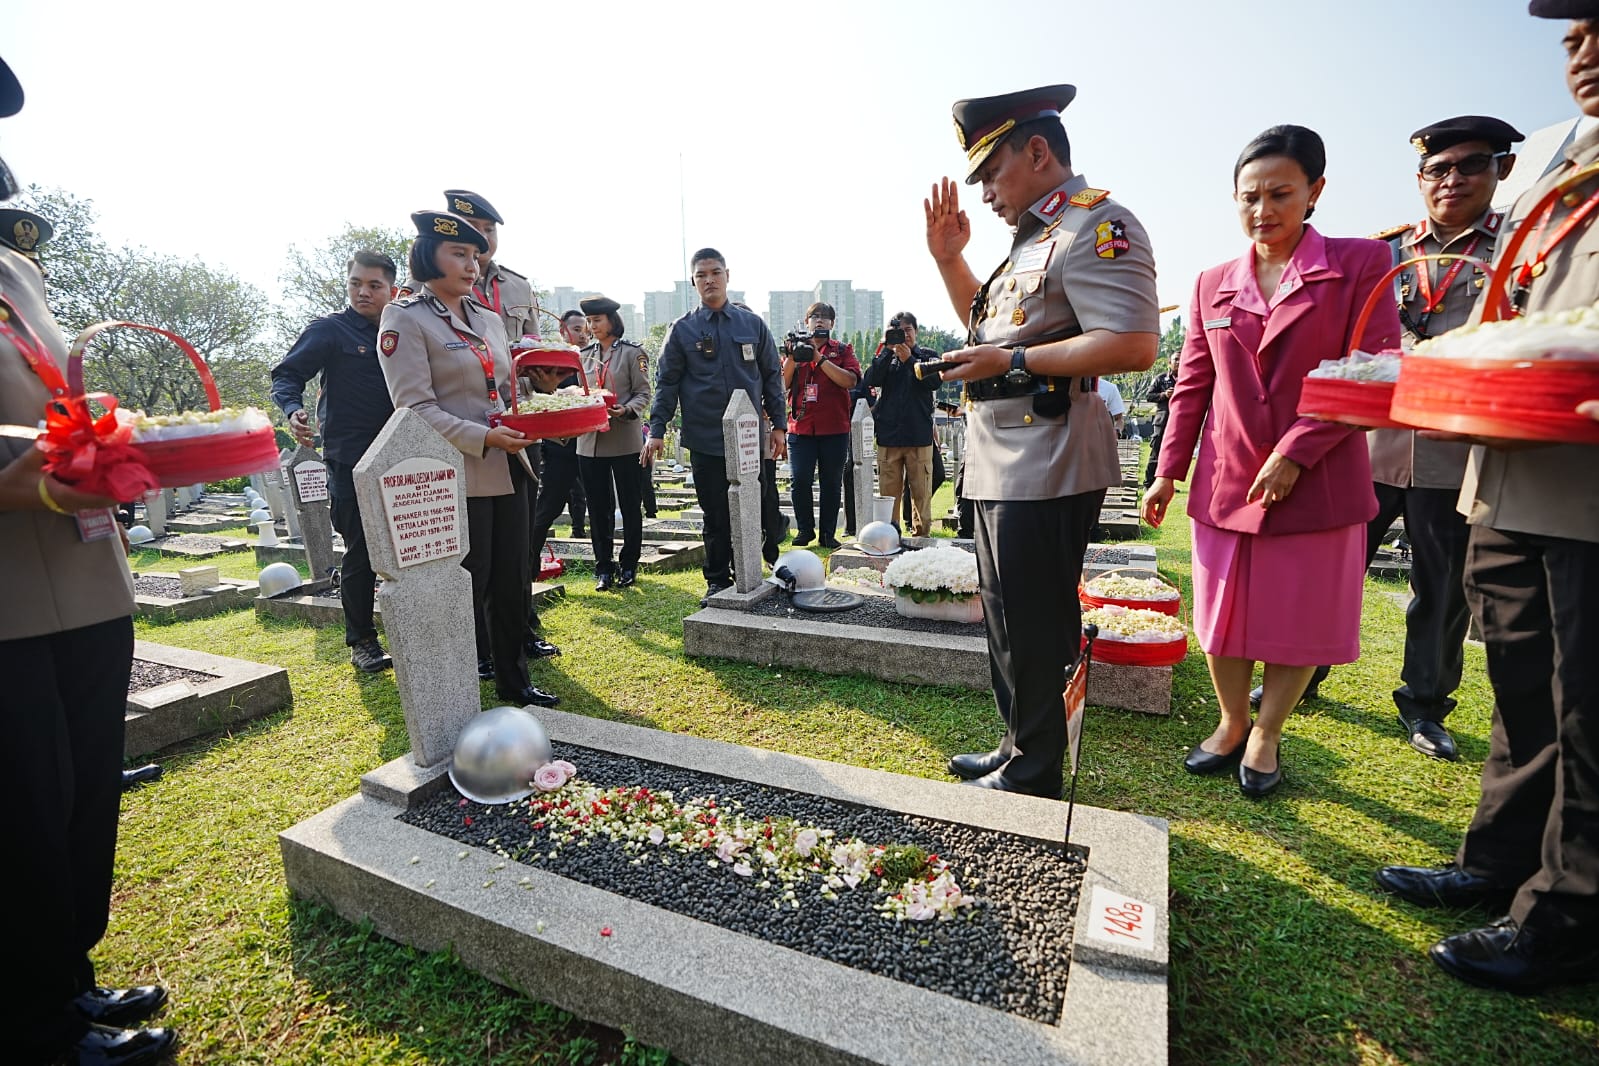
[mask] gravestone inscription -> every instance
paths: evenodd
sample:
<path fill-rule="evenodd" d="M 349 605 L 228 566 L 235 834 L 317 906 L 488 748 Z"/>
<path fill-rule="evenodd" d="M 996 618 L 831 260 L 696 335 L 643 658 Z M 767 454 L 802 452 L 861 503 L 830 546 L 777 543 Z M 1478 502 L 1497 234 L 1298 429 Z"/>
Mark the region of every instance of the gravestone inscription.
<path fill-rule="evenodd" d="M 741 593 L 752 592 L 762 582 L 761 473 L 763 452 L 760 417 L 745 391 L 736 389 L 725 410 L 722 419 L 724 450 L 729 485 L 728 493 L 736 589 Z"/>
<path fill-rule="evenodd" d="M 291 502 L 291 511 L 296 512 L 313 582 L 323 580 L 336 565 L 327 481 L 327 468 L 320 455 L 312 448 L 301 444 L 290 457 L 287 468 L 289 472 L 287 492 Z"/>

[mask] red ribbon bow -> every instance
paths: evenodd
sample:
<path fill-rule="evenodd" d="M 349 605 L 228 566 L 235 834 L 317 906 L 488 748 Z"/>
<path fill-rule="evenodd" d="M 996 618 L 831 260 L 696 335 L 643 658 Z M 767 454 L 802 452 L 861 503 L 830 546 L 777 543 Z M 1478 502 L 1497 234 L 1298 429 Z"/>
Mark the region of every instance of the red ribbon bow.
<path fill-rule="evenodd" d="M 116 419 L 117 399 L 106 392 L 55 399 L 46 406 L 46 428 L 35 444 L 45 455 L 44 472 L 84 493 L 130 502 L 160 486 L 132 441 L 132 424 Z M 88 408 L 90 399 L 102 404 L 107 413 L 95 419 Z"/>

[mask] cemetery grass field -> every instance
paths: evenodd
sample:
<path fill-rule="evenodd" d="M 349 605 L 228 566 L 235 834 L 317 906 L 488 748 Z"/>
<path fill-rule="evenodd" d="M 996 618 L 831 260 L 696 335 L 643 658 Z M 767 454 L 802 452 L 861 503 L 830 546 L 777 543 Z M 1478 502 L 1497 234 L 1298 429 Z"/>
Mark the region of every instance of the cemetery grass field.
<path fill-rule="evenodd" d="M 1360 663 L 1335 669 L 1316 700 L 1292 716 L 1282 749 L 1286 786 L 1264 803 L 1242 799 L 1232 778 L 1192 778 L 1179 765 L 1184 752 L 1213 729 L 1216 707 L 1198 648 L 1177 668 L 1171 718 L 1090 709 L 1078 801 L 1171 820 L 1170 1044 L 1173 1062 L 1192 1064 L 1599 1064 L 1599 984 L 1526 999 L 1472 989 L 1441 974 L 1424 955 L 1431 942 L 1497 915 L 1422 910 L 1381 895 L 1371 877 L 1381 864 L 1448 862 L 1473 809 L 1488 738 L 1490 701 L 1480 645 L 1469 645 L 1460 707 L 1449 719 L 1463 756 L 1455 765 L 1425 759 L 1403 742 L 1391 701 L 1404 641 L 1397 586 L 1368 582 Z M 138 623 L 139 638 L 288 667 L 295 708 L 161 754 L 165 777 L 124 797 L 111 928 L 96 954 L 102 984 L 165 983 L 173 996 L 161 1020 L 180 1029 L 180 1063 L 668 1063 L 667 1055 L 491 984 L 442 954 L 406 949 L 286 893 L 275 834 L 354 793 L 360 774 L 409 750 L 392 675 L 360 676 L 349 667 L 341 629 L 261 619 L 247 609 L 182 624 Z M 698 572 L 646 577 L 625 593 L 594 594 L 588 573 L 568 570 L 568 599 L 544 612 L 546 633 L 566 654 L 533 668 L 533 683 L 558 692 L 567 711 L 940 780 L 950 754 L 992 748 L 1001 734 L 990 696 L 956 689 L 934 689 L 738 663 L 683 659 L 680 623 L 704 591 Z M 1188 588 L 1189 532 L 1178 501 L 1164 529 L 1145 538 L 1159 548 L 1161 568 Z M 213 560 L 227 577 L 252 577 L 258 568 L 246 553 Z M 136 553 L 135 570 L 177 570 L 183 563 Z M 1112 1018 L 1105 1025 L 1137 1026 L 1139 1018 Z"/>

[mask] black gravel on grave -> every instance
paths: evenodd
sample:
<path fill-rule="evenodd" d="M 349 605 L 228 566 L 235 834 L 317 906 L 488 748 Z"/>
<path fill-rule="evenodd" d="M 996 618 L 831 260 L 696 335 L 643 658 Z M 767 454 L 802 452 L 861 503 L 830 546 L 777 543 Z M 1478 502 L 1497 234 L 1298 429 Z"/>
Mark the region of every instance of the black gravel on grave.
<path fill-rule="evenodd" d="M 982 636 L 986 632 L 982 622 L 969 623 L 906 617 L 895 611 L 892 598 L 866 595 L 862 606 L 831 613 L 813 612 L 791 607 L 786 595 L 780 592 L 777 596 L 769 598 L 750 610 L 749 614 L 777 618 L 788 618 L 946 635 Z M 841 590 L 854 591 L 849 585 L 838 585 Z"/>
<path fill-rule="evenodd" d="M 768 890 L 689 854 L 650 849 L 643 864 L 632 865 L 633 856 L 603 837 L 590 838 L 589 847 L 565 844 L 551 860 L 549 830 L 533 830 L 525 802 L 494 806 L 465 802 L 453 788 L 401 816 L 403 821 L 465 844 L 503 851 L 514 861 L 821 958 L 1051 1025 L 1059 1021 L 1070 961 L 1070 937 L 1084 870 L 1083 858 L 1035 841 L 951 823 L 868 808 L 566 744 L 554 744 L 556 756 L 574 763 L 582 780 L 604 787 L 635 786 L 674 793 L 679 802 L 714 795 L 721 806 L 736 799 L 747 817 L 786 816 L 875 844 L 915 844 L 948 860 L 958 880 L 980 902 L 948 920 L 896 921 L 873 910 L 880 894 L 865 888 L 839 891 L 836 902 L 814 894 L 819 881 L 796 889 L 801 908 L 773 909 L 782 882 Z"/>
<path fill-rule="evenodd" d="M 142 691 L 180 680 L 198 684 L 216 679 L 218 675 L 176 667 L 135 658 L 132 662 L 132 670 L 128 690 L 131 693 Z"/>
<path fill-rule="evenodd" d="M 207 534 L 178 534 L 158 538 L 150 545 L 165 548 L 178 548 L 192 550 L 222 550 L 230 540 L 238 540 L 242 538 L 228 538 Z"/>
<path fill-rule="evenodd" d="M 181 580 L 176 577 L 160 577 L 144 575 L 134 577 L 135 593 L 170 599 L 182 599 Z"/>
<path fill-rule="evenodd" d="M 1104 546 L 1091 548 L 1085 553 L 1085 565 L 1090 564 L 1104 566 L 1123 566 L 1131 562 L 1131 553 L 1125 549 Z"/>

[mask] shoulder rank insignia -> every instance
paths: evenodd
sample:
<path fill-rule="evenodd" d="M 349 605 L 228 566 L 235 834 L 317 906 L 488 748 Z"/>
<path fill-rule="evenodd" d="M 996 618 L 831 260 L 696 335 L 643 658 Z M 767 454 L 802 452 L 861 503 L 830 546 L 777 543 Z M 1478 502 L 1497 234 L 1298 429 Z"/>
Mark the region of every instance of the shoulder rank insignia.
<path fill-rule="evenodd" d="M 1501 226 L 1504 218 L 1502 213 L 1495 211 L 1491 211 L 1484 220 L 1483 227 L 1490 233 L 1497 233 Z"/>
<path fill-rule="evenodd" d="M 1092 208 L 1110 196 L 1109 190 L 1090 188 L 1085 188 L 1073 194 L 1068 201 L 1072 206 L 1082 208 Z"/>
<path fill-rule="evenodd" d="M 397 306 L 404 307 L 408 307 L 424 300 L 427 294 L 420 292 L 409 292 L 399 297 L 393 301 Z"/>
<path fill-rule="evenodd" d="M 524 281 L 528 280 L 527 276 L 523 275 L 518 272 L 499 263 L 495 263 L 498 269 L 501 274 L 508 275 Z"/>
<path fill-rule="evenodd" d="M 1390 227 L 1370 235 L 1368 239 L 1387 241 L 1405 234 L 1413 228 L 1413 224 L 1408 223 Z"/>

